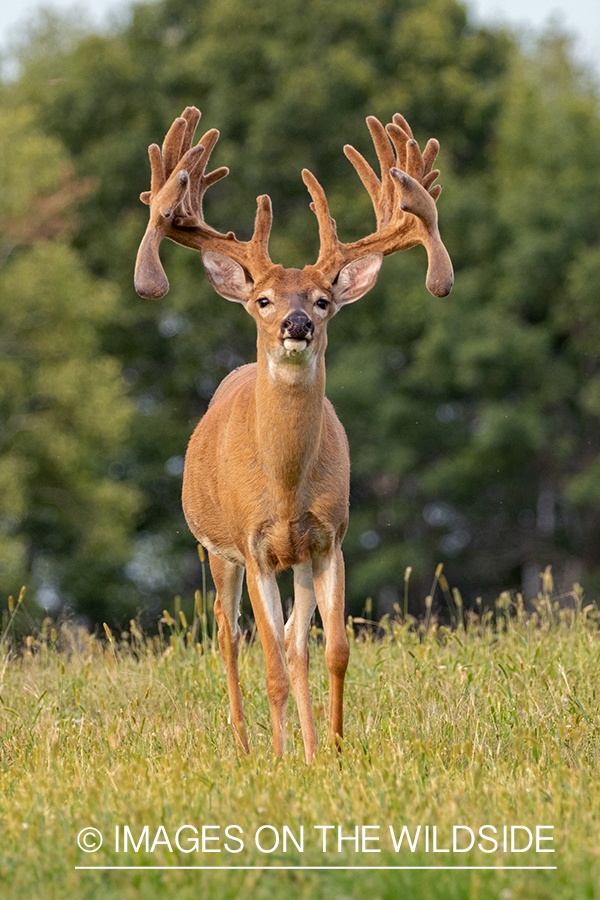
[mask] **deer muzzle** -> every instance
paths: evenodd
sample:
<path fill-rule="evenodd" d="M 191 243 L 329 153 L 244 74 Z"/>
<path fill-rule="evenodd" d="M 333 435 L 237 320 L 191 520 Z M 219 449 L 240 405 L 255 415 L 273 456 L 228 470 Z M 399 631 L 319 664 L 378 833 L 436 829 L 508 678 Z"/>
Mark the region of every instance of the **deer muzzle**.
<path fill-rule="evenodd" d="M 284 341 L 308 341 L 312 340 L 314 330 L 314 324 L 305 312 L 300 310 L 290 313 L 281 324 L 281 336 Z"/>

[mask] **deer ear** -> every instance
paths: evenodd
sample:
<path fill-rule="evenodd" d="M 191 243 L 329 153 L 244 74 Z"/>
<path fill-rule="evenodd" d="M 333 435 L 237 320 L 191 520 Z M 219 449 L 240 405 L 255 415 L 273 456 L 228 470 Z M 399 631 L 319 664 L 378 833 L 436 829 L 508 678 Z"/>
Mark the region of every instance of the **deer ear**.
<path fill-rule="evenodd" d="M 239 263 L 222 253 L 211 250 L 204 250 L 201 255 L 206 272 L 210 282 L 216 292 L 226 299 L 237 302 L 246 303 L 250 296 L 254 287 L 254 283 L 246 271 Z"/>
<path fill-rule="evenodd" d="M 339 273 L 333 285 L 332 297 L 334 301 L 338 306 L 356 301 L 366 294 L 376 283 L 383 259 L 383 254 L 378 252 L 369 254 L 346 265 Z"/>

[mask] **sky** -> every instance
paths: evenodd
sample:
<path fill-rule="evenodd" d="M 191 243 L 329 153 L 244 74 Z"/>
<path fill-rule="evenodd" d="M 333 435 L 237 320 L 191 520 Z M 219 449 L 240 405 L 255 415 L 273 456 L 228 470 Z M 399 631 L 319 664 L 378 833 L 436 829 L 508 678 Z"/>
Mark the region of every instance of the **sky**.
<path fill-rule="evenodd" d="M 520 28 L 533 29 L 539 32 L 553 19 L 559 22 L 575 38 L 575 48 L 579 59 L 591 65 L 600 76 L 600 0 L 469 0 L 468 5 L 478 21 L 490 23 L 501 22 Z"/>
<path fill-rule="evenodd" d="M 575 38 L 575 46 L 578 58 L 592 65 L 600 77 L 600 0 L 466 0 L 476 19 L 481 22 L 500 22 L 518 27 L 540 31 L 553 18 L 559 21 Z M 35 11 L 42 5 L 48 8 L 65 11 L 74 7 L 84 8 L 92 22 L 101 27 L 106 25 L 114 15 L 125 16 L 129 3 L 125 0 L 88 0 L 78 4 L 70 0 L 20 0 L 0 0 L 0 51 L 6 49 L 10 41 L 18 32 L 20 25 L 35 15 Z"/>

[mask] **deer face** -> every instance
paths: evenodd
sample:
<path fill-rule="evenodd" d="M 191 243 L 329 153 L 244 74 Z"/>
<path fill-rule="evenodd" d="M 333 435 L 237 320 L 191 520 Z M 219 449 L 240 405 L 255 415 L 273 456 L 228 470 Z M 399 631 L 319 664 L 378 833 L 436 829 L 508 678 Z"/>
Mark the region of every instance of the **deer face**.
<path fill-rule="evenodd" d="M 307 266 L 301 270 L 272 264 L 254 281 L 238 262 L 216 251 L 203 251 L 202 258 L 211 284 L 221 296 L 243 304 L 248 313 L 256 320 L 259 346 L 272 364 L 288 364 L 312 367 L 316 359 L 324 354 L 327 343 L 327 324 L 341 306 L 359 299 L 376 283 L 383 256 L 379 253 L 372 253 L 345 266 L 332 284 L 316 266 Z"/>
<path fill-rule="evenodd" d="M 258 279 L 245 306 L 248 312 L 256 320 L 259 344 L 271 363 L 298 366 L 310 366 L 316 358 L 323 355 L 327 344 L 327 323 L 337 310 L 333 297 L 332 285 L 318 270 L 283 269 L 279 266 L 274 266 L 265 277 Z"/>

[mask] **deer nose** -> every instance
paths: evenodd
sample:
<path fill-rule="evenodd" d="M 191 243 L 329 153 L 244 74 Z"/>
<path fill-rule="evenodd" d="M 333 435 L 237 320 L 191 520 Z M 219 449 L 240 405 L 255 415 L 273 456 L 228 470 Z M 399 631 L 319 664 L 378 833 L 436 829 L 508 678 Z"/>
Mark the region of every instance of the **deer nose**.
<path fill-rule="evenodd" d="M 314 328 L 314 324 L 304 311 L 292 311 L 281 323 L 281 337 L 288 338 L 294 340 L 305 340 L 313 336 Z"/>

